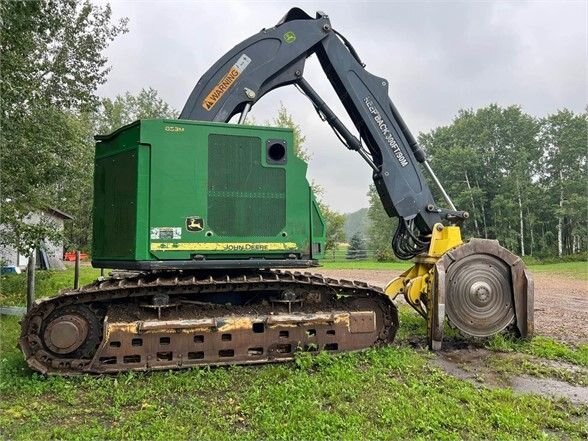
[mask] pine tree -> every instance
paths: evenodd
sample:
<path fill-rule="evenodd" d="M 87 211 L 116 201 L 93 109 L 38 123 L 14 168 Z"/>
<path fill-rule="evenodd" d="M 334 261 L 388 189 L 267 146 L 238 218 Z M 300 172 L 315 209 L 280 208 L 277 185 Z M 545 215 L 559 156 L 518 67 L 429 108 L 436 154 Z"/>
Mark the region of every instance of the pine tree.
<path fill-rule="evenodd" d="M 365 242 L 362 237 L 360 233 L 355 233 L 352 237 L 349 244 L 346 255 L 346 259 L 354 259 L 354 260 L 367 258 L 367 252 L 365 248 Z"/>

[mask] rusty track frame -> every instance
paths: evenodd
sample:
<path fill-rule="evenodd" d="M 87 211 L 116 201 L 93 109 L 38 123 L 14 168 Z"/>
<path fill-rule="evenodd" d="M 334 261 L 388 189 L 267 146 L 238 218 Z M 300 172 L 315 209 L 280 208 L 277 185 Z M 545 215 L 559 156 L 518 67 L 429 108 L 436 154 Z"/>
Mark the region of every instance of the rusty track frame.
<path fill-rule="evenodd" d="M 282 271 L 264 271 L 251 273 L 206 275 L 176 272 L 139 274 L 132 276 L 116 277 L 96 282 L 77 290 L 66 290 L 56 297 L 37 301 L 22 323 L 20 346 L 28 365 L 34 370 L 51 375 L 73 375 L 81 373 L 111 373 L 130 370 L 175 369 L 204 364 L 246 364 L 288 360 L 294 358 L 295 349 L 339 352 L 363 349 L 370 346 L 392 342 L 398 326 L 398 317 L 396 308 L 380 289 L 363 282 L 325 278 L 317 274 Z M 48 350 L 41 336 L 45 320 L 55 309 L 77 305 L 87 305 L 93 308 L 107 307 L 114 301 L 125 304 L 133 304 L 139 299 L 163 292 L 169 295 L 196 296 L 200 294 L 255 291 L 272 292 L 294 287 L 334 294 L 340 307 L 324 311 L 319 309 L 328 305 L 318 305 L 315 311 L 306 314 L 286 314 L 254 316 L 211 317 L 190 322 L 174 316 L 167 322 L 154 317 L 143 320 L 110 321 L 112 310 L 106 310 L 99 347 L 92 357 L 74 359 L 62 357 Z M 216 338 L 199 350 L 195 349 L 196 336 L 206 334 L 197 330 L 203 328 Z M 255 332 L 254 323 L 262 323 L 267 332 L 261 341 Z M 144 348 L 142 352 L 133 351 L 133 339 L 140 339 Z M 166 351 L 162 346 L 171 345 L 172 337 L 185 336 L 174 343 L 175 351 Z M 285 330 L 295 330 L 286 342 L 279 341 Z M 365 305 L 347 310 L 344 305 L 359 301 Z M 223 334 L 231 334 L 231 340 L 223 340 Z M 234 332 L 223 332 L 228 325 Z M 289 351 L 283 350 L 285 344 L 291 346 Z M 239 338 L 240 344 L 229 348 Z M 108 357 L 117 357 L 111 363 Z M 379 307 L 381 318 L 376 317 Z"/>

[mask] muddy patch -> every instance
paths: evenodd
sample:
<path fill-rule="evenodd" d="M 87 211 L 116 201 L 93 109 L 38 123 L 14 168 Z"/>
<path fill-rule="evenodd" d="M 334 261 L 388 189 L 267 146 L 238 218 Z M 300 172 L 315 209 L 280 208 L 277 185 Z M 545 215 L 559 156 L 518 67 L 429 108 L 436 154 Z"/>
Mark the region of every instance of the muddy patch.
<path fill-rule="evenodd" d="M 492 387 L 509 388 L 518 393 L 537 394 L 555 399 L 564 398 L 575 404 L 588 404 L 588 369 L 578 366 L 566 363 L 541 359 L 516 353 L 497 353 L 484 349 L 468 349 L 466 350 L 450 350 L 437 353 L 432 364 L 452 376 L 459 379 L 469 381 L 477 387 Z M 562 378 L 569 379 L 575 384 L 545 375 L 547 373 L 552 373 Z"/>
<path fill-rule="evenodd" d="M 552 379 L 538 378 L 526 376 L 519 376 L 511 379 L 511 386 L 514 391 L 522 393 L 531 393 L 558 398 L 566 398 L 575 404 L 588 404 L 588 387 L 578 386 L 574 386 L 562 381 Z"/>
<path fill-rule="evenodd" d="M 444 351 L 437 354 L 434 364 L 450 375 L 463 380 L 469 380 L 480 386 L 497 387 L 509 387 L 508 380 L 501 374 L 489 368 L 489 362 L 492 352 L 485 349 L 475 349 L 472 348 L 464 350 L 454 350 Z"/>

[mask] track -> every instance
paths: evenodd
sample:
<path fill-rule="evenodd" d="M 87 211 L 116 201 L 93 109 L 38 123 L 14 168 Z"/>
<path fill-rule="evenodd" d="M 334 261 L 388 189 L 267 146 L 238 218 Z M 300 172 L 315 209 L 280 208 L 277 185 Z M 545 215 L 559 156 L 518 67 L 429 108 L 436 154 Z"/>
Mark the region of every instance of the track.
<path fill-rule="evenodd" d="M 132 370 L 177 369 L 200 365 L 250 364 L 291 360 L 297 351 L 319 351 L 342 352 L 358 350 L 392 341 L 398 327 L 397 309 L 380 289 L 362 282 L 330 279 L 317 274 L 269 271 L 204 274 L 195 272 L 123 273 L 76 290 L 66 290 L 56 297 L 38 301 L 22 322 L 20 345 L 29 366 L 42 373 L 52 375 L 73 375 L 81 373 L 113 373 Z"/>

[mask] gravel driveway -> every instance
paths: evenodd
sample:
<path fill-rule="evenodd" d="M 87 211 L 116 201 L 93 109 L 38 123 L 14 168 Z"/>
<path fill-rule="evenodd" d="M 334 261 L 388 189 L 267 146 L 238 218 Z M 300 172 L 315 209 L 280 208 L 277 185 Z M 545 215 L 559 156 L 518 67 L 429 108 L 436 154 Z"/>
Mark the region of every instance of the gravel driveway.
<path fill-rule="evenodd" d="M 561 340 L 577 343 L 588 343 L 588 282 L 555 274 L 543 273 L 533 274 L 535 285 L 535 334 L 551 336 Z M 334 278 L 343 279 L 360 280 L 376 286 L 384 287 L 390 280 L 399 275 L 400 271 L 364 270 L 343 270 L 319 269 L 315 272 Z"/>

